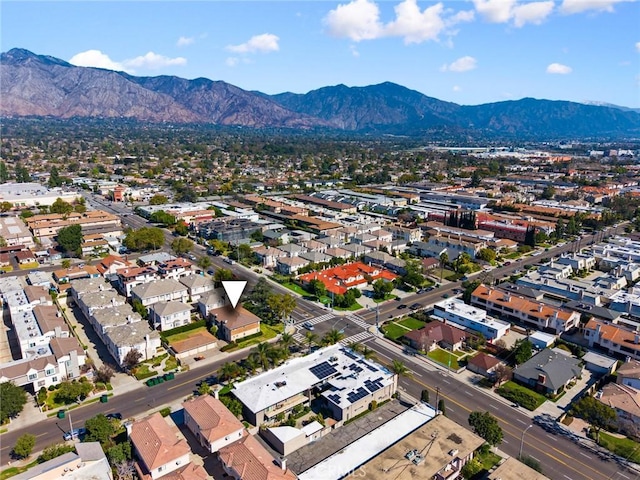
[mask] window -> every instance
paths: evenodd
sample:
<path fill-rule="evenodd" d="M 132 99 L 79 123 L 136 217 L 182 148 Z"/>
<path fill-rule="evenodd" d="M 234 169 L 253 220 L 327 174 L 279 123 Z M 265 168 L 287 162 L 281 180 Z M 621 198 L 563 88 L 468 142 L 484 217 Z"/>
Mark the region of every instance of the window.
<path fill-rule="evenodd" d="M 51 368 L 44 371 L 46 376 L 50 376 L 55 374 L 55 369 Z"/>
<path fill-rule="evenodd" d="M 36 373 L 32 373 L 28 375 L 28 379 L 32 381 L 32 380 L 36 380 L 38 378 L 38 374 Z"/>

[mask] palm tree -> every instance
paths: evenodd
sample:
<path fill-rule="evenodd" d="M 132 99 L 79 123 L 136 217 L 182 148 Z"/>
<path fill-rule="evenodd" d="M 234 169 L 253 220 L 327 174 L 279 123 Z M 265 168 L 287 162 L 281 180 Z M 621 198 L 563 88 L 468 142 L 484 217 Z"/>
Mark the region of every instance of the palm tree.
<path fill-rule="evenodd" d="M 448 254 L 446 251 L 442 252 L 439 259 L 440 261 L 441 274 L 440 277 L 440 283 L 442 283 L 444 266 L 449 262 L 449 259 Z"/>
<path fill-rule="evenodd" d="M 362 356 L 366 359 L 374 359 L 376 358 L 374 350 L 366 346 L 363 346 L 361 352 L 360 352 Z"/>
<path fill-rule="evenodd" d="M 410 376 L 410 372 L 407 366 L 402 362 L 398 360 L 393 360 L 393 364 L 389 367 L 391 371 L 395 374 L 399 376 Z"/>
<path fill-rule="evenodd" d="M 365 347 L 363 347 L 363 345 L 357 342 L 353 342 L 349 344 L 348 347 L 356 353 L 362 353 L 363 348 L 367 348 Z"/>
<path fill-rule="evenodd" d="M 251 354 L 243 361 L 244 365 L 251 375 L 255 374 L 256 371 L 260 364 L 258 360 L 255 355 Z"/>
<path fill-rule="evenodd" d="M 263 342 L 257 345 L 256 350 L 252 353 L 254 353 L 259 364 L 262 366 L 263 370 L 267 370 L 272 360 L 272 347 L 269 343 Z"/>
<path fill-rule="evenodd" d="M 308 332 L 305 332 L 305 339 L 308 345 L 309 353 L 311 350 L 311 348 L 314 343 L 316 343 L 318 338 L 317 335 L 310 331 L 306 331 Z"/>
<path fill-rule="evenodd" d="M 284 332 L 281 336 L 279 342 L 282 346 L 287 352 L 289 351 L 291 346 L 294 342 L 294 338 L 291 334 Z"/>
<path fill-rule="evenodd" d="M 243 369 L 239 364 L 232 362 L 227 362 L 220 367 L 218 371 L 218 375 L 219 379 L 223 381 L 230 380 L 239 376 L 243 373 Z"/>
<path fill-rule="evenodd" d="M 344 338 L 344 334 L 338 330 L 336 329 L 332 329 L 326 333 L 322 339 L 322 343 L 325 345 L 332 345 L 337 343 Z"/>

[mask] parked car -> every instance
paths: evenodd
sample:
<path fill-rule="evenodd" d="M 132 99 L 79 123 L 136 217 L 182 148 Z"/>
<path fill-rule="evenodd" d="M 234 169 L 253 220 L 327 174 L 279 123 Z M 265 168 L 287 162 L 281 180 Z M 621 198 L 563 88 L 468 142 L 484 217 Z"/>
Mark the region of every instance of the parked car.
<path fill-rule="evenodd" d="M 314 330 L 314 326 L 309 322 L 305 322 L 304 324 L 303 322 L 303 327 L 310 331 L 312 331 Z"/>
<path fill-rule="evenodd" d="M 105 415 L 106 418 L 109 419 L 122 420 L 123 417 L 121 413 L 110 413 Z"/>
<path fill-rule="evenodd" d="M 398 306 L 397 309 L 406 309 L 407 307 L 407 305 L 406 304 L 402 304 Z"/>
<path fill-rule="evenodd" d="M 65 433 L 64 432 L 63 439 L 66 441 L 71 440 L 75 438 L 78 438 L 86 434 L 86 429 L 84 428 L 78 428 L 72 430 Z"/>
<path fill-rule="evenodd" d="M 412 310 L 417 310 L 421 308 L 422 308 L 422 304 L 417 302 L 410 305 L 409 309 L 410 308 Z"/>
<path fill-rule="evenodd" d="M 232 259 L 227 257 L 227 258 L 224 259 L 225 262 L 231 265 L 235 264 L 236 262 Z"/>

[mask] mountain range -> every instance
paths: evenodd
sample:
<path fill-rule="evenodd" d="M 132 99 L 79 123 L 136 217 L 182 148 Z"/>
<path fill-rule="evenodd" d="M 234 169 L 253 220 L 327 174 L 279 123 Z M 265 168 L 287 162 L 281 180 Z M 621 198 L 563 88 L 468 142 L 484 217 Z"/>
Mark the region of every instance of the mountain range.
<path fill-rule="evenodd" d="M 258 128 L 323 129 L 373 134 L 417 135 L 442 137 L 548 139 L 555 138 L 640 137 L 640 112 L 607 105 L 591 105 L 573 102 L 541 100 L 530 98 L 472 106 L 464 106 L 440 100 L 390 82 L 363 87 L 331 86 L 311 91 L 305 94 L 285 93 L 274 95 L 245 90 L 225 82 L 200 78 L 189 80 L 173 76 L 140 77 L 104 69 L 74 66 L 63 60 L 22 49 L 13 49 L 0 55 L 0 115 L 7 117 L 100 118 L 123 118 L 162 123 L 200 123 Z"/>

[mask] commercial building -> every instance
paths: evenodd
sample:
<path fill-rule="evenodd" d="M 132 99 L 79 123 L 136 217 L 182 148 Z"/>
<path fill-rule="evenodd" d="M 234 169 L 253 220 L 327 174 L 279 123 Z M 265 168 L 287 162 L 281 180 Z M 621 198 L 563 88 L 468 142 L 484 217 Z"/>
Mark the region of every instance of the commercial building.
<path fill-rule="evenodd" d="M 21 245 L 28 250 L 36 246 L 30 231 L 20 217 L 16 216 L 4 216 L 0 218 L 0 237 L 4 238 L 7 246 L 17 246 Z"/>
<path fill-rule="evenodd" d="M 66 227 L 73 225 L 80 225 L 82 229 L 83 234 L 100 233 L 106 234 L 109 233 L 115 236 L 122 234 L 121 222 L 119 217 L 110 213 L 98 210 L 81 213 L 71 213 L 67 215 L 55 214 L 51 214 L 35 215 L 26 219 L 25 221 L 35 237 L 41 240 L 45 238 L 55 237 L 60 229 Z"/>
<path fill-rule="evenodd" d="M 466 304 L 462 300 L 455 298 L 440 301 L 434 305 L 434 315 L 441 318 L 445 321 L 452 322 L 467 329 L 480 333 L 488 340 L 492 342 L 499 339 L 508 333 L 510 328 L 510 324 L 492 318 L 488 316 L 486 311 Z"/>
<path fill-rule="evenodd" d="M 16 208 L 20 208 L 40 206 L 51 206 L 58 198 L 68 203 L 72 203 L 81 197 L 79 192 L 66 191 L 59 188 L 49 189 L 41 184 L 29 182 L 23 183 L 5 183 L 0 185 L 0 201 L 10 203 Z"/>
<path fill-rule="evenodd" d="M 245 418 L 254 425 L 269 424 L 281 413 L 287 414 L 297 405 L 309 405 L 311 401 L 311 390 L 320 389 L 326 407 L 337 421 L 345 421 L 366 410 L 373 400 L 380 402 L 390 398 L 397 388 L 397 376 L 383 366 L 364 358 L 345 347 L 334 345 L 316 351 L 304 357 L 293 358 L 281 366 L 234 385 L 232 392 L 242 403 Z"/>

